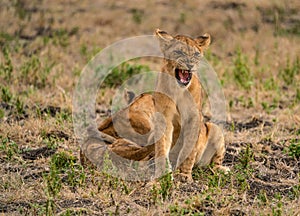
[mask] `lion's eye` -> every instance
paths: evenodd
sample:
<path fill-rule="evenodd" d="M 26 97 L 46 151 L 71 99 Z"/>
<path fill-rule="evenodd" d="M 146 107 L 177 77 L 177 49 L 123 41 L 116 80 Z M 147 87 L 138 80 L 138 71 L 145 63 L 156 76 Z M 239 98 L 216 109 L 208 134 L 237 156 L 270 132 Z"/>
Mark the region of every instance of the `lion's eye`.
<path fill-rule="evenodd" d="M 199 57 L 200 56 L 200 52 L 195 52 L 194 55 L 195 57 Z"/>
<path fill-rule="evenodd" d="M 179 50 L 175 50 L 174 53 L 178 55 L 184 55 L 183 51 Z"/>

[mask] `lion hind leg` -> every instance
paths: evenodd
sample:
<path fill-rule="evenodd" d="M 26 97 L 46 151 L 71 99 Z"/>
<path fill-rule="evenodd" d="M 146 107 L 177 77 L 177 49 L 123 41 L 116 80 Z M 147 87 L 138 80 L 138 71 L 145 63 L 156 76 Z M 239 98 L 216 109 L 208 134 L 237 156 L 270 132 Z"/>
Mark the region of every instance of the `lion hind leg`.
<path fill-rule="evenodd" d="M 222 165 L 225 154 L 225 143 L 223 133 L 220 127 L 215 124 L 208 122 L 206 123 L 205 124 L 207 129 L 207 133 L 208 139 L 206 144 L 206 148 L 204 152 L 199 160 L 197 164 L 199 166 L 205 166 L 210 164 L 211 162 L 214 166 L 214 169 L 221 170 L 225 172 L 226 173 L 230 171 L 228 167 Z"/>
<path fill-rule="evenodd" d="M 146 160 L 153 155 L 155 148 L 154 144 L 153 144 L 146 146 L 143 147 L 137 144 L 126 139 L 118 139 L 111 145 L 109 145 L 109 149 L 120 156 L 124 158 L 137 161 Z"/>

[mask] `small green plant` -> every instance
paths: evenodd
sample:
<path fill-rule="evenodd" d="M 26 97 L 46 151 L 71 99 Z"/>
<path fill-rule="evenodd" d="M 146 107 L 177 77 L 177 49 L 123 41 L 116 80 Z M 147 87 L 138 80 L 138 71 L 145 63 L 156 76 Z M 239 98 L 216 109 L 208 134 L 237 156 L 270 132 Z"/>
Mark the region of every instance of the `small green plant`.
<path fill-rule="evenodd" d="M 291 200 L 298 199 L 299 199 L 300 195 L 300 175 L 298 172 L 298 177 L 299 181 L 297 185 L 293 186 L 291 191 L 289 193 L 289 197 Z"/>
<path fill-rule="evenodd" d="M 296 158 L 298 158 L 299 160 L 300 156 L 300 139 L 292 139 L 290 144 L 288 148 L 288 152 L 289 156 Z"/>
<path fill-rule="evenodd" d="M 150 199 L 154 204 L 158 203 L 159 199 L 159 191 L 156 184 L 154 184 L 151 189 L 150 191 L 151 195 Z"/>
<path fill-rule="evenodd" d="M 54 215 L 56 206 L 55 201 L 56 197 L 58 196 L 62 187 L 64 183 L 72 188 L 78 186 L 82 186 L 85 182 L 86 177 L 84 172 L 82 166 L 76 163 L 76 158 L 68 153 L 66 152 L 60 152 L 52 156 L 50 164 L 50 170 L 48 174 L 44 175 L 44 181 L 46 184 L 45 193 L 47 197 L 46 208 L 46 215 Z"/>
<path fill-rule="evenodd" d="M 97 53 L 101 51 L 101 48 L 94 46 L 90 49 L 87 48 L 89 47 L 85 44 L 82 44 L 80 47 L 80 54 L 87 62 L 93 58 Z M 81 71 L 80 69 L 79 73 L 79 75 Z"/>
<path fill-rule="evenodd" d="M 12 77 L 13 69 L 12 61 L 11 60 L 9 51 L 6 45 L 2 49 L 3 54 L 4 58 L 4 62 L 2 63 L 1 61 L 0 66 L 0 75 L 3 76 L 4 80 L 7 80 L 5 81 L 10 82 Z"/>
<path fill-rule="evenodd" d="M 266 205 L 268 202 L 268 198 L 266 193 L 265 190 L 260 190 L 259 195 L 258 193 L 257 197 L 261 204 Z"/>
<path fill-rule="evenodd" d="M 250 188 L 250 186 L 248 182 L 249 176 L 251 174 L 251 170 L 248 169 L 244 169 L 242 165 L 241 164 L 237 164 L 235 167 L 235 168 L 238 172 L 235 175 L 235 180 L 240 191 L 244 192 Z"/>
<path fill-rule="evenodd" d="M 135 8 L 131 10 L 132 16 L 133 21 L 137 24 L 141 24 L 142 20 L 143 12 L 144 14 L 143 10 L 140 10 Z"/>
<path fill-rule="evenodd" d="M 66 47 L 68 46 L 70 42 L 69 41 L 69 34 L 67 30 L 65 29 L 58 29 L 53 32 L 53 43 L 54 45 L 58 45 L 62 47 Z"/>
<path fill-rule="evenodd" d="M 172 180 L 172 173 L 169 173 L 163 176 L 159 179 L 160 186 L 159 193 L 161 196 L 163 201 L 165 201 L 168 197 L 170 194 L 170 189 L 171 191 L 173 181 Z"/>
<path fill-rule="evenodd" d="M 20 80 L 24 83 L 29 85 L 33 85 L 38 88 L 42 88 L 46 86 L 47 79 L 50 72 L 54 65 L 54 63 L 49 64 L 47 63 L 43 64 L 37 56 L 33 55 L 29 60 L 24 63 L 23 64 L 20 69 L 21 73 Z"/>
<path fill-rule="evenodd" d="M 30 12 L 29 14 L 27 9 L 26 11 L 25 2 L 20 0 L 16 0 L 15 2 L 14 0 L 14 6 L 13 4 L 15 12 L 15 14 L 20 18 L 18 19 L 24 20 L 25 18 L 30 19 Z"/>
<path fill-rule="evenodd" d="M 0 150 L 4 152 L 6 154 L 6 158 L 7 160 L 11 160 L 17 156 L 17 155 L 22 152 L 20 151 L 18 146 L 14 141 L 9 139 L 10 138 L 3 138 L 1 135 L 0 137 L 1 141 L 0 146 Z"/>
<path fill-rule="evenodd" d="M 260 63 L 259 61 L 260 55 L 260 53 L 259 46 L 256 46 L 255 51 L 254 63 L 257 67 Z"/>
<path fill-rule="evenodd" d="M 278 91 L 279 90 L 279 86 L 278 85 L 273 77 L 270 78 L 265 81 L 264 80 L 263 86 L 265 90 L 273 91 L 274 90 Z"/>
<path fill-rule="evenodd" d="M 250 163 L 253 159 L 253 152 L 251 148 L 250 149 L 250 145 L 247 145 L 246 149 L 245 150 L 241 152 L 241 154 L 239 158 L 240 164 L 241 162 L 242 167 L 246 169 L 250 167 Z"/>
<path fill-rule="evenodd" d="M 238 47 L 236 54 L 237 57 L 236 58 L 234 61 L 234 67 L 233 71 L 234 79 L 241 87 L 247 90 L 249 90 L 253 84 L 253 77 L 251 73 L 250 69 L 248 65 L 247 59 L 242 53 L 241 49 L 239 48 Z"/>
<path fill-rule="evenodd" d="M 57 123 L 61 124 L 65 124 L 67 122 L 72 122 L 72 114 L 70 110 L 64 109 L 62 110 L 61 111 L 61 112 L 56 113 L 55 117 L 57 122 Z"/>
<path fill-rule="evenodd" d="M 70 216 L 79 215 L 77 216 L 83 215 L 87 215 L 87 213 L 86 209 L 82 208 L 84 209 L 68 209 L 58 215 L 63 216 Z"/>
<path fill-rule="evenodd" d="M 119 188 L 125 194 L 129 194 L 131 190 L 126 183 L 121 179 L 114 176 L 114 174 L 117 174 L 117 169 L 114 165 L 110 158 L 108 153 L 106 152 L 105 151 L 103 162 L 102 173 L 105 177 L 105 180 L 109 187 L 115 189 Z"/>
<path fill-rule="evenodd" d="M 154 183 L 152 188 L 151 191 L 150 190 L 152 196 L 151 197 L 152 202 L 156 204 L 157 203 L 163 202 L 167 200 L 170 194 L 173 183 L 172 174 L 171 172 L 164 175 L 158 179 L 159 184 Z"/>
<path fill-rule="evenodd" d="M 109 156 L 109 153 L 106 151 L 104 154 L 103 161 L 102 171 L 105 175 L 109 174 L 108 175 L 115 173 L 113 172 L 117 172 L 116 168 L 113 163 Z"/>
<path fill-rule="evenodd" d="M 32 209 L 32 210 L 36 215 L 41 216 L 46 214 L 46 209 L 45 205 L 37 203 L 31 203 L 30 205 L 30 209 Z"/>
<path fill-rule="evenodd" d="M 45 177 L 46 179 L 47 186 L 46 191 L 47 189 L 47 195 L 48 193 L 49 197 L 56 197 L 60 191 L 60 190 L 62 186 L 61 177 L 60 179 L 59 173 L 57 169 L 53 169 L 53 167 L 51 167 L 50 173 Z"/>
<path fill-rule="evenodd" d="M 229 126 L 229 130 L 233 132 L 235 131 L 236 127 L 234 120 L 233 122 L 232 120 Z"/>
<path fill-rule="evenodd" d="M 271 111 L 278 107 L 278 100 L 275 98 L 274 98 L 272 103 L 268 104 L 267 102 L 263 102 L 261 103 L 262 107 L 268 114 L 272 112 Z"/>
<path fill-rule="evenodd" d="M 1 98 L 3 102 L 10 103 L 12 100 L 13 96 L 9 89 L 10 88 L 4 87 L 6 86 L 1 86 Z"/>
<path fill-rule="evenodd" d="M 23 101 L 18 97 L 17 96 L 15 103 L 15 104 L 17 115 L 21 115 L 25 114 L 25 109 Z"/>
<path fill-rule="evenodd" d="M 10 115 L 13 114 L 14 114 L 18 117 L 25 115 L 25 107 L 24 103 L 19 96 L 16 96 L 11 93 L 8 87 L 2 86 L 0 87 L 1 91 L 1 97 L 2 101 L 6 103 L 8 108 L 10 111 Z M 5 111 L 4 113 L 3 109 L 0 116 L 4 117 Z"/>
<path fill-rule="evenodd" d="M 45 193 L 47 198 L 46 207 L 46 215 L 54 215 L 55 211 L 55 199 L 56 197 L 59 193 L 62 186 L 62 182 L 60 177 L 59 174 L 58 170 L 51 166 L 50 171 L 48 175 L 44 175 L 44 180 L 46 183 Z"/>
<path fill-rule="evenodd" d="M 228 174 L 226 174 L 221 171 L 220 172 L 214 173 L 210 175 L 207 175 L 208 183 L 209 188 L 215 191 L 220 189 L 221 188 L 225 186 L 230 183 L 229 182 L 230 178 L 228 178 Z"/>
<path fill-rule="evenodd" d="M 83 169 L 83 167 L 77 163 L 77 159 L 73 156 L 66 152 L 62 152 L 55 154 L 51 159 L 50 168 L 55 172 L 66 175 L 67 179 L 64 179 L 67 184 L 68 185 L 72 187 L 81 186 L 84 184 L 86 176 L 85 175 Z"/>
<path fill-rule="evenodd" d="M 295 76 L 300 74 L 300 64 L 299 57 L 297 57 L 295 61 L 291 64 L 290 61 L 290 59 L 287 59 L 286 65 L 282 70 L 281 68 L 280 74 L 284 81 L 286 85 L 298 84 L 296 83 L 298 83 L 296 78 L 297 77 Z"/>
<path fill-rule="evenodd" d="M 2 48 L 2 50 L 6 48 L 6 50 L 8 46 L 9 48 L 9 44 L 17 39 L 16 38 L 14 35 L 13 35 L 6 32 L 0 31 L 0 48 Z"/>
<path fill-rule="evenodd" d="M 128 79 L 132 76 L 137 74 L 150 71 L 149 67 L 145 65 L 134 64 L 126 63 L 126 62 L 113 69 L 112 70 L 103 83 L 104 87 L 116 87 L 121 85 L 124 81 Z"/>
<path fill-rule="evenodd" d="M 185 24 L 186 20 L 186 14 L 183 12 L 180 13 L 179 21 L 180 23 Z"/>
<path fill-rule="evenodd" d="M 236 172 L 233 176 L 235 177 L 234 180 L 237 184 L 241 192 L 242 191 L 243 192 L 249 189 L 250 186 L 249 185 L 248 180 L 249 178 L 252 174 L 253 170 L 250 166 L 250 163 L 253 159 L 253 152 L 249 145 L 247 145 L 246 149 L 243 150 L 240 154 L 239 159 L 239 163 L 235 165 L 235 168 Z"/>
<path fill-rule="evenodd" d="M 170 214 L 171 215 L 188 215 L 199 216 L 203 216 L 206 214 L 202 212 L 194 212 L 196 211 L 190 208 L 191 207 L 186 207 L 180 206 L 177 204 L 173 204 L 169 206 Z"/>
<path fill-rule="evenodd" d="M 235 101 L 231 100 L 229 102 L 229 108 L 233 108 L 234 102 Z"/>
<path fill-rule="evenodd" d="M 4 110 L 0 108 L 0 119 L 4 118 L 5 114 L 5 111 Z"/>
<path fill-rule="evenodd" d="M 300 88 L 297 88 L 295 98 L 295 103 L 299 103 L 300 101 Z"/>
<path fill-rule="evenodd" d="M 62 141 L 60 140 L 58 140 L 56 136 L 48 135 L 46 136 L 42 136 L 43 138 L 43 143 L 45 143 L 48 148 L 52 149 L 56 149 L 58 146 L 58 142 Z"/>
<path fill-rule="evenodd" d="M 283 205 L 282 201 L 282 197 L 280 193 L 276 193 L 275 196 L 275 200 L 276 198 L 275 202 L 277 202 L 276 207 L 272 207 L 272 214 L 275 216 L 281 216 L 283 211 L 282 210 Z"/>

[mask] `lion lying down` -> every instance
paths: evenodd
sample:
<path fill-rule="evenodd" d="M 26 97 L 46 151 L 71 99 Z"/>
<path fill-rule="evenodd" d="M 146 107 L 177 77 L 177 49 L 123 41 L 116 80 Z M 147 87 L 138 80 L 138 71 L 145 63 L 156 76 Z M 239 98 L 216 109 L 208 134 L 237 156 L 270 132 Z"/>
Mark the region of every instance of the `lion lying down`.
<path fill-rule="evenodd" d="M 222 130 L 215 124 L 208 122 L 204 122 L 202 115 L 202 88 L 196 72 L 204 51 L 210 45 L 210 37 L 208 34 L 195 38 L 179 35 L 174 37 L 165 32 L 158 29 L 155 33 L 160 43 L 161 49 L 164 55 L 164 64 L 158 77 L 155 92 L 142 94 L 137 97 L 130 103 L 128 107 L 116 113 L 102 122 L 98 128 L 101 134 L 114 138 L 112 142 L 109 142 L 108 148 L 115 153 L 127 159 L 139 161 L 144 160 L 155 159 L 155 177 L 158 177 L 171 171 L 172 166 L 177 170 L 183 179 L 192 180 L 192 168 L 195 166 L 203 166 L 213 163 L 215 168 L 227 172 L 229 168 L 222 166 L 225 150 L 225 145 Z M 162 114 L 164 121 L 160 118 L 156 118 L 156 113 Z M 118 133 L 120 128 L 122 136 Z M 169 75 L 173 78 L 169 80 Z"/>

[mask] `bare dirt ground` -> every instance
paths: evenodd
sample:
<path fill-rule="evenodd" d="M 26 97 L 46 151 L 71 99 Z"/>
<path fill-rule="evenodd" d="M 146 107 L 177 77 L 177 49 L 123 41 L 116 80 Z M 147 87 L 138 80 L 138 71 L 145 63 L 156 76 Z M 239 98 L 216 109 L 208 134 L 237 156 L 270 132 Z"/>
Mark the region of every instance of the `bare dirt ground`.
<path fill-rule="evenodd" d="M 299 1 L 162 1 L 72 1 L 2 0 L 0 4 L 0 152 L 0 215 L 273 215 L 300 215 L 300 178 L 299 174 L 300 142 L 300 5 Z M 198 169 L 193 171 L 194 183 L 173 182 L 163 178 L 158 186 L 149 187 L 146 182 L 127 182 L 90 168 L 81 168 L 79 160 L 79 143 L 73 132 L 72 117 L 72 99 L 73 91 L 84 65 L 99 51 L 117 40 L 138 35 L 151 35 L 156 27 L 174 34 L 200 35 L 206 32 L 212 34 L 213 42 L 205 56 L 219 76 L 228 105 L 228 120 L 225 124 L 225 135 L 227 150 L 224 163 L 233 171 L 228 175 L 212 172 L 210 168 Z M 110 97 L 114 92 L 115 86 L 109 82 L 98 105 L 102 117 L 106 116 L 109 110 Z M 149 61 L 149 68 L 159 68 L 159 61 Z M 142 60 L 133 63 L 132 69 L 144 64 Z"/>

